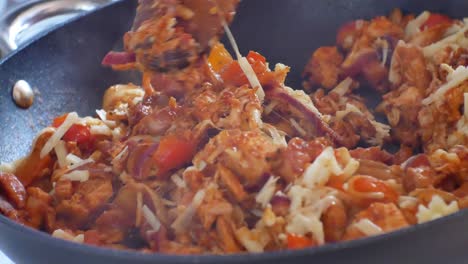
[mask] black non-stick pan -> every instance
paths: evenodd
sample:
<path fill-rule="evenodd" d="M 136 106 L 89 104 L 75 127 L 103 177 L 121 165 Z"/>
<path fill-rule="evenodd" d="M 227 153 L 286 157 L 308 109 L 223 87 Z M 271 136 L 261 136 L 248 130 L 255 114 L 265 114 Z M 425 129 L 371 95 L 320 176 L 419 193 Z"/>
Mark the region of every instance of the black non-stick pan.
<path fill-rule="evenodd" d="M 65 112 L 76 111 L 81 115 L 93 115 L 96 108 L 100 108 L 101 98 L 105 89 L 113 84 L 139 80 L 134 76 L 116 72 L 100 66 L 101 59 L 107 52 L 121 43 L 121 36 L 130 26 L 136 4 L 135 0 L 128 0 L 110 5 L 66 25 L 37 40 L 0 62 L 0 160 L 6 162 L 14 160 L 26 154 L 36 133 L 49 124 L 52 118 Z M 52 238 L 48 235 L 19 225 L 0 215 L 0 248 L 16 263 L 199 263 L 309 263 L 313 264 L 334 263 L 392 263 L 468 263 L 468 211 L 463 212 L 428 223 L 371 238 L 296 251 L 220 256 L 183 256 L 153 255 L 91 247 Z M 300 87 L 300 73 L 313 50 L 322 45 L 333 44 L 336 31 L 340 24 L 356 18 L 367 18 L 387 14 L 396 6 L 407 12 L 419 13 L 424 10 L 436 11 L 460 18 L 468 14 L 468 0 L 395 0 L 391 1 L 373 0 L 243 0 L 232 28 L 244 54 L 250 49 L 259 51 L 267 57 L 271 63 L 281 62 L 291 66 L 293 70 L 288 81 L 291 86 Z M 32 109 L 24 110 L 17 108 L 11 98 L 11 90 L 14 83 L 23 78 L 39 91 Z"/>

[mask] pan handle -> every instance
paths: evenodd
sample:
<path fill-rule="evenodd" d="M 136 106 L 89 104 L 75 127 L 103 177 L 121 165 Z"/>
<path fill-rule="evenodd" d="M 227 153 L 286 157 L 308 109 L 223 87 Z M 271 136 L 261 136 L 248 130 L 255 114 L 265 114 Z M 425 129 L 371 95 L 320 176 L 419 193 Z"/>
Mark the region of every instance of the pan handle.
<path fill-rule="evenodd" d="M 54 27 L 84 12 L 90 12 L 102 5 L 115 0 L 33 0 L 10 10 L 4 15 L 0 17 L 0 57 L 4 56 L 14 50 L 31 40 Z"/>

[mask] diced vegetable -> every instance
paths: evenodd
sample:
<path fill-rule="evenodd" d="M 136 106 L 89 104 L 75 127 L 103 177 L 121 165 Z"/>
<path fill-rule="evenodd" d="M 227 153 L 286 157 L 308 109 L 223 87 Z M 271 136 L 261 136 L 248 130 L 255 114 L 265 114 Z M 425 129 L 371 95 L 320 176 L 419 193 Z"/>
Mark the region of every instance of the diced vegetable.
<path fill-rule="evenodd" d="M 423 30 L 429 29 L 440 24 L 445 23 L 451 23 L 452 21 L 449 17 L 441 14 L 433 13 L 429 16 L 429 17 L 424 24 L 421 25 L 420 29 Z"/>
<path fill-rule="evenodd" d="M 174 135 L 169 135 L 161 139 L 159 146 L 155 153 L 154 152 L 153 158 L 158 167 L 158 175 L 163 174 L 171 170 L 179 167 L 185 164 L 190 162 L 194 154 L 195 150 L 195 145 L 190 141 L 178 136 Z"/>
<path fill-rule="evenodd" d="M 287 245 L 288 249 L 300 249 L 315 246 L 316 244 L 313 240 L 307 237 L 299 235 L 292 234 L 288 234 L 287 237 Z"/>
<path fill-rule="evenodd" d="M 226 66 L 231 64 L 233 62 L 233 58 L 232 57 L 226 49 L 223 44 L 219 43 L 218 43 L 213 46 L 213 47 L 210 53 L 208 60 L 213 70 L 218 73 L 222 71 Z"/>
<path fill-rule="evenodd" d="M 250 83 L 239 65 L 238 61 L 232 61 L 232 63 L 227 66 L 221 73 L 221 78 L 227 83 L 238 86 L 240 86 Z M 269 70 L 266 65 L 266 60 L 263 56 L 256 52 L 250 51 L 248 55 L 247 54 L 247 59 L 249 63 L 252 67 L 257 76 L 260 76 Z"/>
<path fill-rule="evenodd" d="M 87 150 L 92 149 L 94 142 L 94 136 L 91 134 L 90 129 L 87 125 L 77 124 L 73 124 L 70 128 L 64 135 L 62 139 L 65 141 L 69 141 L 75 142 L 83 149 Z M 64 121 L 68 114 L 63 115 L 58 117 L 53 120 L 52 126 L 56 128 L 60 126 Z"/>

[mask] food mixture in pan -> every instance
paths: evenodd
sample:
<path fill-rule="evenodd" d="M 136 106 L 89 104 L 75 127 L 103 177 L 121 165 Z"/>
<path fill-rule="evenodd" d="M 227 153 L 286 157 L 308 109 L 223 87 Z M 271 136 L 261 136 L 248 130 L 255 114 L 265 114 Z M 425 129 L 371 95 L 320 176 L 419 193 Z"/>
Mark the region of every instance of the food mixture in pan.
<path fill-rule="evenodd" d="M 376 235 L 432 220 L 468 207 L 468 21 L 457 20 L 438 13 L 404 14 L 396 9 L 390 15 L 346 23 L 338 31 L 335 45 L 322 47 L 314 51 L 303 73 L 303 87 L 290 88 L 284 84 L 290 68 L 282 64 L 270 65 L 265 57 L 254 51 L 233 56 L 217 40 L 224 31 L 235 45 L 227 25 L 233 18 L 237 1 L 184 0 L 180 1 L 141 1 L 133 27 L 124 37 L 124 51 L 108 53 L 102 63 L 117 70 L 136 70 L 142 73 L 141 85 L 119 84 L 106 89 L 102 107 L 95 117 L 80 117 L 74 112 L 61 115 L 38 135 L 29 154 L 23 159 L 11 164 L 3 164 L 0 176 L 0 212 L 14 221 L 64 239 L 104 247 L 173 254 L 218 254 L 306 248 Z M 380 104 L 369 109 L 363 95 L 372 90 Z"/>

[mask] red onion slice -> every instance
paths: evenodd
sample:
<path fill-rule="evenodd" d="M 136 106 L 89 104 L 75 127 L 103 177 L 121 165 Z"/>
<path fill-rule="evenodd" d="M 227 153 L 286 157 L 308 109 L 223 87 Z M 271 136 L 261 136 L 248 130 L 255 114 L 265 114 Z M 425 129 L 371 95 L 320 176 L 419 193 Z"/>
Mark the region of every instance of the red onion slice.
<path fill-rule="evenodd" d="M 136 57 L 135 53 L 129 52 L 122 52 L 110 51 L 110 52 L 106 54 L 101 63 L 102 65 L 107 66 L 120 65 L 130 63 L 132 63 L 136 61 Z"/>

